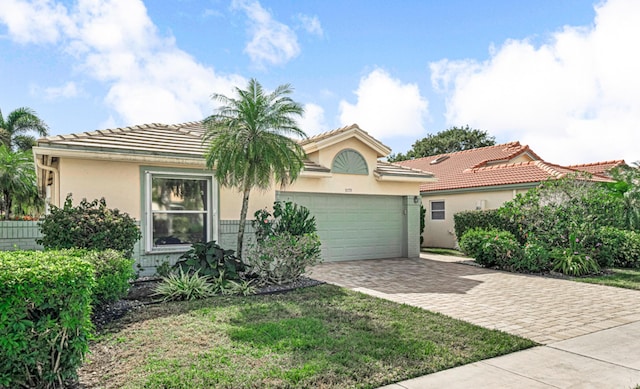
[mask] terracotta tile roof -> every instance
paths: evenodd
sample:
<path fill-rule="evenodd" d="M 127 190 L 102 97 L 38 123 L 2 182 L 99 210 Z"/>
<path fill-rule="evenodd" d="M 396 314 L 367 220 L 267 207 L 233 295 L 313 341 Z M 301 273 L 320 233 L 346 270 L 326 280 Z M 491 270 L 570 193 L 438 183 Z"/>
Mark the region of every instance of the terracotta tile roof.
<path fill-rule="evenodd" d="M 438 181 L 421 185 L 422 192 L 522 184 L 535 184 L 550 178 L 560 178 L 568 174 L 578 172 L 578 170 L 545 162 L 526 145 L 522 145 L 517 142 L 503 144 L 458 152 L 426 157 L 396 163 L 400 165 L 430 171 L 434 173 Z M 610 181 L 604 176 L 595 175 L 591 180 L 598 181 Z"/>
<path fill-rule="evenodd" d="M 346 126 L 330 131 L 318 134 L 299 141 L 300 145 L 309 152 L 314 152 L 314 147 L 331 142 L 336 142 L 341 139 L 340 135 L 345 134 L 345 136 L 352 134 L 356 135 L 361 140 L 378 153 L 378 157 L 385 157 L 392 151 L 389 147 L 373 137 L 367 132 L 363 130 L 356 124 Z"/>
<path fill-rule="evenodd" d="M 569 165 L 568 167 L 576 170 L 583 171 L 593 174 L 598 174 L 600 175 L 607 174 L 607 172 L 614 168 L 622 165 L 626 165 L 625 160 L 612 160 L 610 161 L 605 161 L 585 164 L 573 165 Z"/>

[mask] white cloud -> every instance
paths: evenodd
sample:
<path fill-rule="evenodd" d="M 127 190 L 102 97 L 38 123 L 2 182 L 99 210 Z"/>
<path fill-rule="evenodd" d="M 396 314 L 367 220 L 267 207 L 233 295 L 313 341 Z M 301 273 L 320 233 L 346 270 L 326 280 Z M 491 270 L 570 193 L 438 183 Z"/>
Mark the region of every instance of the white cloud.
<path fill-rule="evenodd" d="M 39 0 L 28 2 L 17 0 L 0 0 L 0 23 L 7 25 L 9 35 L 16 41 L 23 44 L 32 43 L 50 43 L 57 42 L 61 37 L 61 29 L 68 28 L 70 22 L 66 8 L 62 5 L 49 0 Z"/>
<path fill-rule="evenodd" d="M 43 92 L 44 98 L 50 100 L 54 100 L 62 98 L 72 98 L 78 96 L 81 92 L 77 85 L 73 82 L 69 82 L 57 87 L 50 87 L 44 88 Z"/>
<path fill-rule="evenodd" d="M 108 91 L 104 102 L 118 113 L 104 122 L 116 125 L 127 125 L 151 122 L 171 123 L 196 120 L 200 120 L 212 112 L 213 102 L 209 99 L 212 92 L 230 94 L 234 85 L 242 86 L 247 82 L 239 75 L 219 75 L 213 69 L 197 62 L 194 58 L 177 47 L 173 38 L 160 36 L 143 3 L 138 0 L 79 0 L 73 8 L 66 8 L 61 3 L 45 0 L 30 1 L 0 0 L 9 2 L 12 17 L 26 18 L 27 22 L 8 22 L 9 17 L 3 12 L 0 21 L 7 24 L 10 37 L 16 41 L 28 43 L 58 43 L 61 48 L 78 59 L 80 71 L 107 85 Z M 70 83 L 63 89 L 50 88 L 50 94 L 72 94 L 74 86 Z M 52 20 L 50 24 L 36 25 L 33 21 Z M 48 39 L 37 39 L 45 27 Z"/>
<path fill-rule="evenodd" d="M 356 123 L 365 131 L 380 139 L 403 136 L 421 136 L 424 132 L 423 122 L 428 113 L 428 101 L 421 96 L 418 86 L 410 83 L 404 84 L 399 80 L 392 78 L 388 73 L 381 69 L 376 69 L 360 80 L 359 86 L 355 93 L 358 99 L 355 105 L 343 100 L 339 104 L 340 114 L 340 122 L 344 125 Z"/>
<path fill-rule="evenodd" d="M 638 148 L 640 133 L 637 129 L 640 118 L 640 53 L 637 49 L 637 38 L 640 34 L 640 2 L 633 0 L 611 0 L 597 6 L 594 25 L 590 27 L 567 27 L 553 34 L 547 43 L 537 46 L 526 40 L 510 40 L 492 52 L 490 59 L 484 62 L 469 60 L 458 61 L 444 60 L 431 64 L 433 88 L 445 93 L 447 100 L 447 120 L 450 125 L 468 124 L 473 127 L 482 129 L 505 140 L 519 140 L 530 145 L 542 158 L 559 163 L 579 163 L 600 160 L 625 158 L 629 162 L 640 159 Z"/>
<path fill-rule="evenodd" d="M 249 29 L 252 36 L 251 41 L 246 44 L 245 51 L 250 57 L 254 64 L 261 67 L 266 63 L 273 65 L 281 65 L 298 56 L 300 52 L 300 48 L 298 43 L 296 34 L 288 26 L 273 19 L 272 15 L 260 5 L 259 1 L 245 0 L 234 0 L 232 4 L 232 8 L 239 9 L 245 12 L 249 20 Z"/>
<path fill-rule="evenodd" d="M 298 14 L 297 19 L 301 22 L 302 28 L 311 34 L 319 37 L 323 37 L 324 33 L 322 26 L 318 17 L 316 16 L 310 16 L 302 14 Z"/>
<path fill-rule="evenodd" d="M 299 125 L 302 130 L 309 136 L 317 134 L 328 130 L 325 120 L 324 113 L 324 109 L 320 106 L 316 104 L 310 103 L 304 104 L 304 115 L 300 121 L 299 119 Z"/>

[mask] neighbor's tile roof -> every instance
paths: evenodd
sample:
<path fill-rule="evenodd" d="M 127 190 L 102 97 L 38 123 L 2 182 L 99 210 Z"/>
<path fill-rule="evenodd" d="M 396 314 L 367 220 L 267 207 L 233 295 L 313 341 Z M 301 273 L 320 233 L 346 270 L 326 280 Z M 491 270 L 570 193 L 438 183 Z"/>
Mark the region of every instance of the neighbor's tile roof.
<path fill-rule="evenodd" d="M 592 174 L 596 174 L 600 175 L 607 174 L 607 172 L 616 167 L 626 164 L 624 160 L 613 160 L 611 161 L 607 161 L 575 165 L 569 165 L 568 167 L 575 170 L 584 171 Z"/>
<path fill-rule="evenodd" d="M 438 181 L 421 185 L 421 192 L 472 188 L 521 184 L 535 184 L 550 178 L 559 178 L 579 170 L 549 163 L 544 161 L 527 146 L 516 142 L 503 144 L 446 154 L 436 155 L 412 160 L 396 162 L 400 165 L 430 171 L 434 173 Z M 596 175 L 592 179 L 596 181 L 610 181 L 605 177 Z M 517 158 L 522 156 L 531 160 L 524 162 L 514 162 Z"/>

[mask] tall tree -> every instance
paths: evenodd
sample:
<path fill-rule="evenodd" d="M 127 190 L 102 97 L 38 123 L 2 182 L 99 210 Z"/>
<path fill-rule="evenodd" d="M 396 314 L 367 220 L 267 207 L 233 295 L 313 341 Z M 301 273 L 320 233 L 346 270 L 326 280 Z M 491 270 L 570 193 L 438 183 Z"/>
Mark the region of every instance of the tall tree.
<path fill-rule="evenodd" d="M 415 142 L 410 150 L 405 154 L 400 153 L 389 157 L 389 162 L 394 162 L 423 157 L 455 152 L 482 147 L 495 145 L 495 137 L 491 136 L 484 130 L 472 129 L 467 125 L 464 127 L 453 127 L 435 134 L 431 134 L 426 137 Z"/>
<path fill-rule="evenodd" d="M 35 144 L 36 138 L 28 133 L 34 132 L 41 136 L 48 136 L 48 127 L 45 122 L 41 120 L 33 109 L 26 107 L 21 107 L 9 113 L 5 121 L 0 110 L 0 142 L 5 145 L 11 150 L 30 150 Z"/>
<path fill-rule="evenodd" d="M 36 175 L 34 166 L 33 157 L 29 151 L 23 151 L 13 152 L 5 144 L 0 144 L 0 192 L 2 196 L 1 201 L 5 220 L 9 220 L 12 207 L 15 202 L 28 204 L 33 203 L 38 197 L 36 182 Z"/>
<path fill-rule="evenodd" d="M 266 93 L 256 79 L 251 79 L 245 89 L 235 88 L 235 97 L 230 97 L 220 94 L 215 94 L 211 97 L 222 104 L 214 114 L 205 119 L 204 123 L 207 129 L 204 140 L 209 143 L 205 157 L 208 168 L 214 169 L 214 175 L 221 185 L 238 188 L 242 194 L 242 204 L 237 244 L 237 255 L 241 258 L 250 193 L 253 188 L 265 190 L 269 188 L 273 179 L 283 185 L 291 183 L 296 179 L 304 166 L 305 152 L 295 140 L 289 137 L 305 138 L 306 134 L 297 126 L 296 117 L 301 117 L 304 111 L 302 106 L 288 96 L 294 91 L 289 84 L 279 86 L 272 93 Z"/>

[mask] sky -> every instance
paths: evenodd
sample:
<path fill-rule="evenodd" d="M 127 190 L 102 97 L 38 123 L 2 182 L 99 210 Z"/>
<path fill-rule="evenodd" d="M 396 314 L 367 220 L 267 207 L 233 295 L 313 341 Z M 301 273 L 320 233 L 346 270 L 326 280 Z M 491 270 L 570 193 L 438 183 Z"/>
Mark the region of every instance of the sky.
<path fill-rule="evenodd" d="M 268 91 L 287 83 L 295 89 L 292 97 L 306 108 L 299 125 L 309 136 L 355 123 L 398 153 L 407 151 L 416 140 L 454 126 L 468 126 L 489 132 L 499 144 L 517 140 L 528 145 L 546 161 L 561 164 L 575 164 L 624 158 L 629 163 L 640 160 L 640 35 L 640 0 L 547 0 L 525 1 L 501 0 L 344 0 L 186 0 L 162 1 L 120 0 L 36 1 L 0 0 L 0 108 L 4 115 L 19 107 L 31 107 L 49 125 L 52 136 L 148 123 L 172 124 L 200 120 L 216 112 L 212 93 L 233 96 L 234 87 L 244 88 L 251 77 L 257 79 Z"/>

